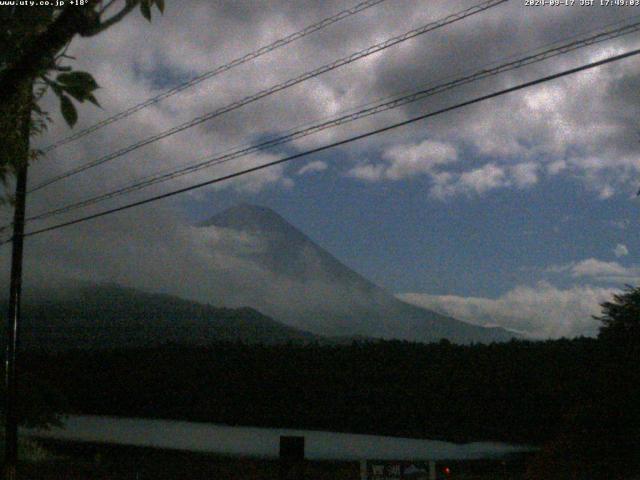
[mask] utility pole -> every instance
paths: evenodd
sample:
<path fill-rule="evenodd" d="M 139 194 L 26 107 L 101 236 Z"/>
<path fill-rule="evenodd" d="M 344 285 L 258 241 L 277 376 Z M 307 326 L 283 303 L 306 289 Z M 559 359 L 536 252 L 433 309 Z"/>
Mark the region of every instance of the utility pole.
<path fill-rule="evenodd" d="M 16 472 L 18 457 L 18 426 L 17 403 L 17 356 L 19 345 L 19 333 L 22 281 L 23 246 L 26 203 L 26 194 L 30 131 L 33 81 L 25 81 L 24 102 L 17 117 L 17 125 L 21 132 L 20 141 L 19 158 L 15 161 L 16 181 L 13 229 L 10 290 L 5 359 L 5 386 L 6 390 L 5 409 L 5 480 L 16 480 Z"/>

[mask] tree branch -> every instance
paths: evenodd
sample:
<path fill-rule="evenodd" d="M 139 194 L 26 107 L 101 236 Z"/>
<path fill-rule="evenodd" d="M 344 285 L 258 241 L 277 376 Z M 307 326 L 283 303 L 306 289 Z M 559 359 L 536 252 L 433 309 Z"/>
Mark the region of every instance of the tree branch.
<path fill-rule="evenodd" d="M 99 12 L 100 15 L 104 14 L 117 0 L 109 0 L 107 4 L 102 6 L 100 11 Z M 102 2 L 101 3 L 102 5 Z"/>
<path fill-rule="evenodd" d="M 42 33 L 34 37 L 19 58 L 0 73 L 0 103 L 5 106 L 10 104 L 16 100 L 21 83 L 35 78 L 51 67 L 51 63 L 57 53 L 65 47 L 73 38 L 77 34 L 87 37 L 93 36 L 105 30 L 121 20 L 139 4 L 141 0 L 125 0 L 125 6 L 116 14 L 104 22 L 100 22 L 100 15 L 94 8 L 99 4 L 99 0 L 89 0 L 83 9 L 73 6 L 67 6 L 51 25 Z"/>
<path fill-rule="evenodd" d="M 60 50 L 76 35 L 93 27 L 95 11 L 93 10 L 96 0 L 89 0 L 88 8 L 80 8 L 73 6 L 66 7 L 58 18 L 41 34 L 34 37 L 21 56 L 0 74 L 0 97 L 4 104 L 13 102 L 18 92 L 20 84 L 26 80 L 35 78 L 44 70 L 50 67 L 51 61 Z"/>

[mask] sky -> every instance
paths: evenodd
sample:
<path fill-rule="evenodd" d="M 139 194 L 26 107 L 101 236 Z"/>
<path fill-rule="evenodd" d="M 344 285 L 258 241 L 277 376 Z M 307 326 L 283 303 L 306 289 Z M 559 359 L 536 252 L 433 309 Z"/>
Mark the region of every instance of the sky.
<path fill-rule="evenodd" d="M 28 238 L 25 284 L 45 283 L 54 276 L 71 276 L 185 294 L 208 268 L 229 269 L 229 256 L 207 253 L 193 225 L 233 205 L 244 202 L 270 207 L 354 270 L 407 301 L 476 323 L 501 325 L 537 338 L 596 334 L 599 305 L 626 284 L 640 283 L 637 191 L 640 185 L 640 59 L 634 57 L 476 104 L 336 148 L 121 213 Z M 524 0 L 511 1 L 412 39 L 272 95 L 38 191 L 29 196 L 28 215 L 115 189 L 152 173 L 181 166 L 349 112 L 379 100 L 424 89 L 592 32 L 640 15 L 640 7 L 584 6 L 527 6 Z M 98 37 L 74 40 L 69 49 L 75 69 L 90 71 L 101 86 L 96 95 L 103 108 L 79 104 L 79 124 L 71 131 L 63 122 L 54 95 L 41 101 L 54 119 L 47 133 L 34 141 L 41 147 L 353 5 L 355 1 L 268 0 L 234 1 L 168 0 L 164 15 L 155 14 L 150 24 L 137 11 Z M 387 0 L 291 44 L 217 76 L 47 154 L 30 169 L 30 186 L 67 170 L 390 38 L 470 7 L 471 1 Z M 547 75 L 640 47 L 640 34 L 635 33 L 463 86 L 398 108 L 166 182 L 126 196 L 29 225 L 27 230 L 43 227 L 295 154 Z M 4 277 L 8 276 L 8 247 L 1 251 Z M 3 206 L 0 216 L 5 222 L 11 212 Z M 224 299 L 215 296 L 209 302 L 224 305 Z"/>

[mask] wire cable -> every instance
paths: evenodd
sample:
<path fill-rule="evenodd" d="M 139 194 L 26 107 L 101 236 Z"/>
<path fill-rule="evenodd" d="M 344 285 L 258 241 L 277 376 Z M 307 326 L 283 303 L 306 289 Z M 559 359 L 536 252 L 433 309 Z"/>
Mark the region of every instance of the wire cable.
<path fill-rule="evenodd" d="M 291 34 L 245 55 L 197 76 L 127 109 L 57 141 L 41 150 L 46 153 L 54 149 L 83 137 L 110 124 L 125 118 L 141 110 L 159 102 L 208 79 L 255 59 L 265 54 L 282 47 L 342 20 L 388 0 L 367 0 L 354 6 L 306 27 L 299 31 Z"/>
<path fill-rule="evenodd" d="M 397 36 L 388 39 L 318 68 L 249 96 L 191 120 L 187 122 L 123 148 L 46 180 L 30 189 L 27 193 L 32 193 L 47 186 L 129 153 L 140 148 L 173 135 L 268 96 L 296 85 L 315 77 L 366 57 L 400 43 L 497 6 L 510 0 L 488 0 L 471 7 Z"/>
<path fill-rule="evenodd" d="M 273 166 L 354 142 L 429 118 L 517 91 L 580 72 L 640 54 L 640 48 L 611 57 L 523 83 L 447 107 L 361 134 L 336 142 L 312 149 L 270 162 L 185 187 L 113 208 L 29 232 L 24 234 L 25 237 L 32 236 L 59 229 L 126 210 L 163 199 L 242 176 L 251 173 Z"/>
<path fill-rule="evenodd" d="M 121 188 L 60 207 L 27 217 L 27 221 L 40 220 L 88 206 L 132 192 L 191 173 L 277 146 L 331 128 L 424 99 L 431 96 L 483 79 L 546 60 L 575 50 L 640 31 L 640 21 L 632 24 L 604 31 L 595 35 L 558 46 L 490 68 L 484 68 L 472 74 L 438 85 L 402 96 L 376 105 L 317 124 L 291 131 L 290 133 L 256 144 L 207 158 L 195 164 L 147 176 Z"/>

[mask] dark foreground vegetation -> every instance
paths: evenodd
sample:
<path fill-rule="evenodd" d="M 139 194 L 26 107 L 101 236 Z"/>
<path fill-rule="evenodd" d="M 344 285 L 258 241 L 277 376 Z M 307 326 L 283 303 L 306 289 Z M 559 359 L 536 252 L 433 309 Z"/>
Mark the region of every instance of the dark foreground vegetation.
<path fill-rule="evenodd" d="M 22 463 L 19 467 L 19 479 L 32 480 L 209 480 L 213 479 L 230 480 L 280 480 L 280 465 L 277 459 L 262 459 L 222 456 L 211 454 L 105 444 L 87 444 L 52 441 L 40 441 L 49 454 L 48 460 L 35 463 Z M 359 464 L 355 462 L 313 461 L 306 464 L 307 478 L 315 480 L 357 480 L 359 476 Z"/>
<path fill-rule="evenodd" d="M 280 480 L 284 479 L 307 480 L 360 480 L 360 461 L 307 460 L 294 465 L 283 464 L 276 458 L 252 458 L 201 453 L 107 444 L 81 443 L 46 440 L 39 440 L 41 447 L 48 452 L 48 459 L 38 462 L 22 462 L 19 467 L 19 479 L 38 480 L 207 480 L 215 479 L 232 480 Z M 525 457 L 515 457 L 504 460 L 443 461 L 436 464 L 437 479 L 476 480 L 523 480 Z M 452 473 L 447 476 L 444 472 L 446 467 Z M 298 476 L 291 475 L 291 470 L 297 470 Z"/>
<path fill-rule="evenodd" d="M 249 345 L 238 343 L 217 343 L 198 348 L 169 345 L 160 348 L 99 351 L 76 350 L 60 353 L 31 353 L 25 356 L 23 365 L 32 386 L 43 381 L 65 396 L 67 412 L 181 419 L 237 425 L 302 428 L 428 438 L 453 441 L 496 440 L 540 445 L 540 453 L 531 463 L 530 478 L 628 478 L 639 469 L 640 406 L 640 293 L 636 288 L 603 306 L 602 328 L 598 339 L 585 338 L 540 342 L 514 341 L 502 344 L 458 346 L 445 341 L 433 345 L 394 341 L 360 342 L 339 346 L 317 345 Z"/>
<path fill-rule="evenodd" d="M 429 345 L 402 342 L 358 343 L 348 346 L 248 346 L 240 344 L 217 344 L 197 350 L 175 347 L 147 350 L 127 350 L 96 353 L 81 351 L 52 355 L 29 355 L 25 366 L 35 375 L 40 375 L 63 392 L 70 412 L 181 419 L 240 425 L 291 427 L 445 439 L 454 441 L 499 440 L 542 445 L 546 466 L 553 462 L 603 461 L 608 468 L 633 469 L 638 445 L 638 377 L 636 360 L 604 347 L 601 341 L 588 339 L 536 342 L 515 342 L 485 346 L 456 346 L 445 343 Z"/>
<path fill-rule="evenodd" d="M 81 350 L 50 355 L 32 354 L 25 357 L 25 365 L 32 379 L 38 377 L 56 387 L 65 397 L 71 412 L 80 413 L 180 419 L 236 425 L 275 426 L 467 441 L 476 440 L 498 440 L 539 443 L 556 435 L 563 417 L 577 413 L 596 398 L 616 397 L 619 403 L 622 385 L 614 385 L 605 354 L 594 339 L 537 343 L 517 342 L 484 346 L 456 346 L 445 342 L 427 345 L 404 342 L 355 343 L 349 346 L 284 345 L 266 346 L 220 343 L 204 348 L 174 347 L 93 352 Z"/>

